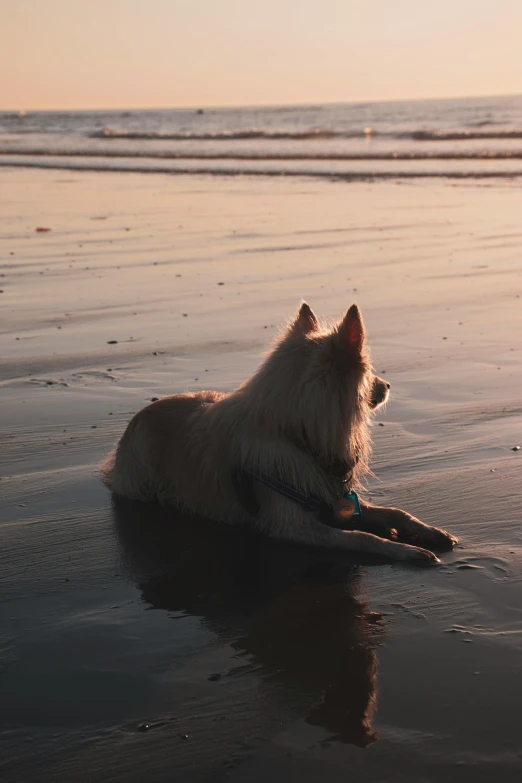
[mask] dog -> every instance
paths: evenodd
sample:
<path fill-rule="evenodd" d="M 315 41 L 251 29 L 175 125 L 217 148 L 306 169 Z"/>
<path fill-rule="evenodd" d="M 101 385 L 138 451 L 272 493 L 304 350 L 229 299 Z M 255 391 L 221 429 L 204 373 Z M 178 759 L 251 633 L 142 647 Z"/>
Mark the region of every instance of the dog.
<path fill-rule="evenodd" d="M 235 391 L 227 394 L 211 391 L 173 395 L 150 404 L 133 417 L 117 447 L 101 466 L 104 481 L 116 496 L 156 502 L 223 523 L 248 525 L 272 538 L 310 545 L 371 553 L 395 560 L 419 563 L 439 562 L 432 550 L 449 549 L 458 541 L 446 531 L 429 526 L 400 509 L 379 507 L 358 499 L 353 490 L 368 470 L 371 447 L 369 429 L 372 413 L 388 400 L 390 384 L 373 373 L 362 316 L 355 303 L 332 329 L 321 325 L 308 304 L 303 302 L 296 317 L 288 324 L 256 373 Z M 415 545 L 394 539 L 412 540 Z"/>

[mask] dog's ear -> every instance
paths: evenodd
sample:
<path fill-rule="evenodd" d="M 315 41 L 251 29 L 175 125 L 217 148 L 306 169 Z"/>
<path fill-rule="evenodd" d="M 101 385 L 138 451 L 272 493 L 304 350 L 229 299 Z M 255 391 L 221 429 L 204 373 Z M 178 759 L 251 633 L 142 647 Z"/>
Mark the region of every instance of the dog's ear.
<path fill-rule="evenodd" d="M 343 343 L 349 347 L 354 352 L 359 354 L 362 353 L 366 336 L 366 332 L 360 311 L 357 305 L 353 304 L 349 309 L 339 327 L 338 331 Z"/>
<path fill-rule="evenodd" d="M 297 334 L 306 335 L 317 329 L 318 325 L 317 319 L 310 307 L 306 302 L 303 302 L 298 313 L 296 318 L 291 326 L 291 331 Z"/>

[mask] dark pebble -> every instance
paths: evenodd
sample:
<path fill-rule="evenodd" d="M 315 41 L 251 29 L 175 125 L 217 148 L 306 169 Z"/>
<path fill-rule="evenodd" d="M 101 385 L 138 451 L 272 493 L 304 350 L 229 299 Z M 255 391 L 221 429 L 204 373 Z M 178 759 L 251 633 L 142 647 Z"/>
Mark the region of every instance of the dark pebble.
<path fill-rule="evenodd" d="M 218 681 L 223 676 L 219 673 L 212 673 L 208 678 L 209 681 Z"/>
<path fill-rule="evenodd" d="M 107 344 L 117 344 L 118 341 L 116 340 L 111 340 L 107 341 Z"/>
<path fill-rule="evenodd" d="M 522 448 L 518 445 L 511 448 L 513 449 L 511 450 L 516 451 L 518 451 Z"/>
<path fill-rule="evenodd" d="M 157 401 L 160 399 L 157 397 L 152 397 L 150 401 L 153 402 Z"/>

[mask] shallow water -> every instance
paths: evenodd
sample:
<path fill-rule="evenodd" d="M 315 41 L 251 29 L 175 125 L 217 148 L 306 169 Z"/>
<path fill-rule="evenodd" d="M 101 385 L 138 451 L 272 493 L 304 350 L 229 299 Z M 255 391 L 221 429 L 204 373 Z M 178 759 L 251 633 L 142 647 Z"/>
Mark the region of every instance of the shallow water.
<path fill-rule="evenodd" d="M 97 171 L 130 171 L 148 173 L 279 176 L 284 175 L 346 180 L 432 177 L 443 178 L 512 178 L 522 176 L 522 96 L 423 101 L 186 110 L 103 111 L 0 113 L 0 165 Z"/>

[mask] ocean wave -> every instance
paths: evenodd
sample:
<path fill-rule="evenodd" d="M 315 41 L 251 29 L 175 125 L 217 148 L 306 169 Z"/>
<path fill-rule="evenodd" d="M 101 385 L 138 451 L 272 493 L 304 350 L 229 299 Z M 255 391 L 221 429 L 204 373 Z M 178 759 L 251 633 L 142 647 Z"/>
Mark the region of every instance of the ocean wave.
<path fill-rule="evenodd" d="M 333 138 L 347 135 L 335 131 L 316 129 L 297 131 L 271 131 L 260 129 L 250 129 L 235 131 L 193 132 L 189 131 L 172 133 L 154 132 L 121 131 L 108 128 L 89 134 L 91 138 L 136 140 L 161 141 L 171 140 L 180 141 L 229 141 L 249 139 L 258 139 L 281 140 L 285 139 L 298 140 Z M 352 134 L 350 137 L 356 137 L 363 134 Z"/>
<path fill-rule="evenodd" d="M 479 140 L 500 140 L 505 139 L 507 140 L 522 139 L 522 129 L 516 129 L 514 130 L 499 130 L 485 131 L 465 130 L 445 131 L 441 130 L 437 131 L 421 130 L 415 131 L 411 133 L 404 134 L 402 138 L 410 138 L 417 141 L 456 141 Z"/>
<path fill-rule="evenodd" d="M 195 167 L 186 166 L 172 167 L 155 164 L 146 166 L 135 163 L 125 165 L 108 161 L 92 162 L 65 160 L 5 160 L 0 160 L 0 167 L 33 168 L 94 172 L 117 173 L 160 174 L 195 176 L 245 177 L 275 177 L 323 179 L 330 181 L 367 181 L 421 179 L 454 179 L 458 180 L 513 179 L 522 177 L 522 170 L 504 169 L 491 170 L 485 169 L 461 170 L 422 169 L 364 170 L 341 171 L 331 170 L 320 170 L 311 168 L 291 169 L 231 167 L 217 166 Z"/>
<path fill-rule="evenodd" d="M 250 140 L 294 140 L 353 139 L 371 138 L 376 136 L 417 141 L 457 141 L 480 140 L 511 140 L 522 139 L 522 129 L 511 129 L 482 131 L 476 130 L 427 130 L 421 129 L 410 131 L 390 131 L 378 130 L 372 127 L 365 127 L 358 130 L 335 130 L 318 128 L 298 131 L 267 130 L 256 128 L 232 131 L 232 130 L 206 132 L 186 131 L 173 133 L 169 132 L 123 131 L 107 127 L 89 134 L 90 138 L 109 140 L 148 141 L 227 141 Z"/>
<path fill-rule="evenodd" d="M 63 150 L 40 148 L 28 148 L 0 147 L 0 155 L 9 156 L 13 155 L 28 157 L 76 157 L 117 159 L 118 158 L 164 160 L 203 160 L 208 161 L 231 160 L 256 161 L 406 161 L 467 160 L 515 160 L 522 159 L 522 146 L 519 150 L 475 151 L 466 150 L 457 152 L 453 151 L 417 152 L 369 152 L 355 153 L 319 152 L 255 152 L 229 151 L 217 152 L 202 150 L 195 152 L 182 150 L 178 151 L 166 151 L 154 149 L 139 150 L 91 149 L 73 149 Z"/>

